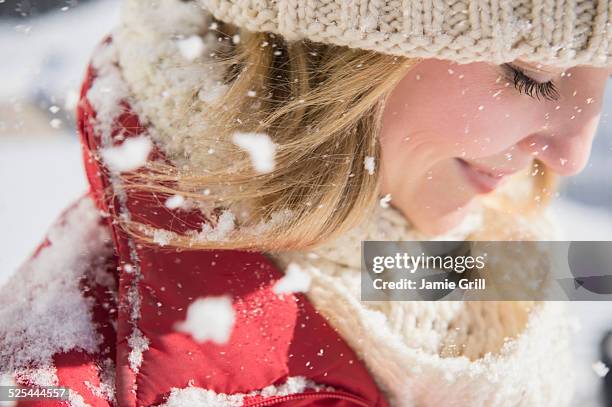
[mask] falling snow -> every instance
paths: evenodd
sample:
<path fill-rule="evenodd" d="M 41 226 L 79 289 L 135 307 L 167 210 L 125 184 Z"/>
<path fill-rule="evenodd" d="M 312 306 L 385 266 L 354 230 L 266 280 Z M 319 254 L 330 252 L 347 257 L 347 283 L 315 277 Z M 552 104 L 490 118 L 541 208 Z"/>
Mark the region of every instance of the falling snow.
<path fill-rule="evenodd" d="M 226 239 L 235 228 L 235 215 L 230 210 L 224 210 L 218 218 L 216 226 L 209 223 L 203 223 L 201 230 L 193 237 L 197 241 L 221 241 Z"/>
<path fill-rule="evenodd" d="M 177 41 L 177 45 L 182 56 L 189 61 L 192 61 L 201 56 L 205 52 L 206 47 L 201 37 L 196 35 L 194 35 L 187 38 L 183 39 Z"/>
<path fill-rule="evenodd" d="M 364 167 L 368 173 L 369 175 L 373 175 L 375 171 L 375 161 L 374 157 L 370 156 L 366 156 L 364 160 Z"/>
<path fill-rule="evenodd" d="M 236 318 L 234 309 L 232 303 L 231 297 L 227 296 L 222 296 L 214 297 L 203 297 L 196 300 L 188 307 L 185 321 L 179 322 L 174 326 L 177 331 L 189 334 L 198 342 L 212 341 L 220 344 L 224 344 L 229 340 Z"/>
<path fill-rule="evenodd" d="M 592 364 L 592 368 L 596 375 L 602 378 L 604 378 L 608 373 L 610 369 L 609 367 L 605 365 L 602 361 L 598 361 Z"/>
<path fill-rule="evenodd" d="M 383 208 L 389 208 L 391 200 L 392 199 L 391 194 L 387 194 L 381 198 L 379 202 L 380 206 Z"/>
<path fill-rule="evenodd" d="M 153 233 L 153 239 L 154 243 L 155 243 L 162 247 L 166 246 L 171 242 L 174 235 L 174 233 L 170 231 L 162 229 L 155 229 Z"/>
<path fill-rule="evenodd" d="M 299 265 L 295 263 L 290 263 L 288 266 L 284 276 L 274 285 L 273 290 L 278 295 L 296 292 L 305 292 L 309 289 L 311 281 L 311 277 L 303 271 Z"/>
<path fill-rule="evenodd" d="M 198 93 L 198 99 L 203 102 L 210 104 L 214 103 L 220 99 L 227 91 L 230 88 L 224 84 L 216 84 L 216 85 L 206 89 L 201 89 Z"/>
<path fill-rule="evenodd" d="M 149 137 L 145 136 L 140 136 L 126 139 L 120 146 L 108 147 L 101 150 L 101 156 L 108 167 L 115 172 L 123 172 L 136 170 L 145 164 L 151 151 L 153 146 Z"/>
<path fill-rule="evenodd" d="M 186 202 L 185 198 L 181 195 L 174 195 L 170 197 L 165 201 L 165 205 L 167 208 L 172 210 L 182 208 L 185 206 Z"/>
<path fill-rule="evenodd" d="M 247 133 L 235 132 L 232 138 L 233 143 L 243 150 L 247 152 L 250 156 L 252 164 L 255 170 L 260 173 L 268 173 L 273 171 L 275 167 L 275 157 L 277 146 L 266 133 Z"/>

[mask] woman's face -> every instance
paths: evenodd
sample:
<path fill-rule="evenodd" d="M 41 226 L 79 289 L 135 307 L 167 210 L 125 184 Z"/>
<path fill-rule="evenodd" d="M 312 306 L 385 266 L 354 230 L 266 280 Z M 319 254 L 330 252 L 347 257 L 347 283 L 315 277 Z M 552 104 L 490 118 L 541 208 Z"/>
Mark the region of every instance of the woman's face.
<path fill-rule="evenodd" d="M 381 138 L 382 154 L 382 193 L 392 195 L 391 204 L 400 210 L 422 231 L 432 234 L 444 232 L 458 223 L 474 198 L 492 191 L 511 174 L 527 168 L 536 157 L 556 173 L 566 176 L 578 173 L 586 164 L 599 118 L 605 83 L 610 70 L 599 68 L 578 67 L 564 70 L 557 68 L 535 66 L 517 61 L 509 66 L 475 63 L 462 65 L 429 58 L 418 64 L 406 75 L 392 92 L 385 105 Z M 515 88 L 515 76 L 517 85 L 523 89 L 523 94 Z"/>

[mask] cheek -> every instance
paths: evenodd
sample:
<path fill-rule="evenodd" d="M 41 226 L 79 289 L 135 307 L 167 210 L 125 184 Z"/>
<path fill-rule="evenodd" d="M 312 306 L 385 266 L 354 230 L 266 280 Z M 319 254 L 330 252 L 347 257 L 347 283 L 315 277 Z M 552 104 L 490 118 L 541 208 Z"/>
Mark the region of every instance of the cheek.
<path fill-rule="evenodd" d="M 485 64 L 456 65 L 441 61 L 425 61 L 407 74 L 388 99 L 383 120 L 383 138 L 397 150 L 414 153 L 420 151 L 430 159 L 439 160 L 452 157 L 480 158 L 502 152 L 513 146 L 536 128 L 544 115 L 535 103 L 516 93 L 512 86 L 504 86 L 505 80 L 496 83 L 497 77 L 501 75 L 496 67 Z"/>

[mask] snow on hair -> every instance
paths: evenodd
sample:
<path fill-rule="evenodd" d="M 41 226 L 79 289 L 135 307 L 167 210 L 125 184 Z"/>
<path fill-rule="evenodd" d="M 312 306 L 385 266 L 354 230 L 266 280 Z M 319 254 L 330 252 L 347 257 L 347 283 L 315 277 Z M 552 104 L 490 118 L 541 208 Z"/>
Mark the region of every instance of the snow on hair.
<path fill-rule="evenodd" d="M 230 208 L 236 215 L 237 227 L 221 240 L 194 239 L 190 236 L 173 235 L 169 245 L 192 248 L 234 248 L 281 249 L 307 247 L 329 239 L 357 224 L 378 203 L 378 173 L 371 175 L 363 166 L 366 157 L 379 160 L 378 136 L 382 109 L 386 95 L 417 61 L 367 51 L 305 41 L 287 42 L 282 37 L 268 33 L 251 33 L 220 22 L 216 28 L 219 36 L 230 39 L 239 34 L 240 41 L 218 53 L 215 64 L 226 71 L 227 92 L 214 101 L 203 114 L 207 125 L 202 144 L 219 146 L 218 140 L 229 140 L 222 148 L 215 147 L 215 151 L 223 155 L 225 165 L 213 168 L 178 168 L 152 164 L 145 173 L 129 180 L 129 187 L 146 189 L 173 195 L 177 194 L 209 208 Z M 274 164 L 259 172 L 248 152 L 232 144 L 232 137 L 236 134 L 266 134 L 275 146 Z M 150 240 L 151 236 L 135 225 L 128 225 L 131 231 L 145 240 Z M 270 222 L 270 227 L 261 228 L 262 220 Z M 176 188 L 169 188 L 167 180 L 175 183 Z"/>

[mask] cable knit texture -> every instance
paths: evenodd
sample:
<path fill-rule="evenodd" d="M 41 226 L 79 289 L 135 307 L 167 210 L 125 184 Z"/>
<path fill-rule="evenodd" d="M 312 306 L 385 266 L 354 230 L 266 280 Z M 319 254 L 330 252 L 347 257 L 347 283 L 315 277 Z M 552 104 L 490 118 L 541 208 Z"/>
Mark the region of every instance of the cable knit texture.
<path fill-rule="evenodd" d="M 521 59 L 544 64 L 567 65 L 606 65 L 611 62 L 609 45 L 612 38 L 610 23 L 612 8 L 608 1 L 596 0 L 511 0 L 505 1 L 483 0 L 212 0 L 198 0 L 220 20 L 238 25 L 252 31 L 268 31 L 280 34 L 291 40 L 306 38 L 313 41 L 366 49 L 390 54 L 414 57 L 434 57 L 462 62 L 486 61 L 500 63 Z"/>
<path fill-rule="evenodd" d="M 561 303 L 481 302 L 360 302 L 360 241 L 365 240 L 425 240 L 397 210 L 377 208 L 371 218 L 336 240 L 312 250 L 269 254 L 281 267 L 295 262 L 312 277 L 312 285 L 307 295 L 318 309 L 343 336 L 364 362 L 393 406 L 540 407 L 570 405 L 572 389 L 568 325 Z M 189 62 L 179 52 L 178 40 L 194 35 L 203 36 L 206 47 L 213 47 L 217 40 L 205 34 L 212 17 L 207 12 L 193 3 L 170 0 L 143 1 L 125 0 L 121 25 L 114 35 L 123 76 L 137 102 L 133 107 L 148 123 L 151 135 L 168 156 L 178 165 L 208 165 L 223 158 L 208 152 L 211 146 L 203 144 L 208 138 L 197 138 L 207 127 L 197 112 L 206 108 L 207 101 L 223 92 L 222 75 L 205 62 L 207 53 Z M 239 10 L 261 28 L 261 21 L 274 21 L 276 15 L 271 7 L 288 6 L 286 1 L 271 2 L 255 1 L 240 3 L 218 2 L 221 15 L 229 15 Z M 437 27 L 444 27 L 449 17 L 434 17 L 427 6 L 413 12 L 416 2 L 403 4 L 407 23 L 433 36 L 432 26 L 407 17 L 415 15 L 437 22 Z M 483 209 L 477 209 L 457 228 L 437 239 L 461 240 L 480 227 L 487 216 Z M 322 7 L 300 14 L 296 27 L 300 27 L 321 13 L 328 16 L 336 10 L 334 1 L 325 6 L 321 1 Z M 478 19 L 469 20 L 470 25 L 479 24 L 489 7 L 483 2 L 470 8 L 457 1 L 454 6 L 472 16 L 480 6 L 483 12 Z M 359 22 L 364 4 L 345 2 L 339 10 Z M 379 9 L 372 0 L 369 11 L 398 9 L 398 4 L 391 2 Z M 523 222 L 530 234 L 543 234 L 531 222 Z M 423 2 L 443 9 L 451 7 L 442 3 Z M 268 22 L 264 29 L 274 29 L 273 23 Z M 453 28 L 464 18 L 461 14 Z M 389 46 L 401 46 L 391 40 Z M 265 10 L 257 13 L 255 6 Z M 508 4 L 499 7 L 512 9 Z M 398 29 L 406 25 L 394 25 Z"/>

